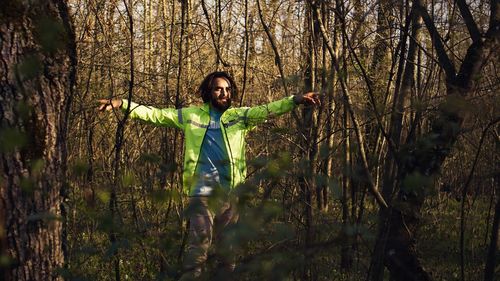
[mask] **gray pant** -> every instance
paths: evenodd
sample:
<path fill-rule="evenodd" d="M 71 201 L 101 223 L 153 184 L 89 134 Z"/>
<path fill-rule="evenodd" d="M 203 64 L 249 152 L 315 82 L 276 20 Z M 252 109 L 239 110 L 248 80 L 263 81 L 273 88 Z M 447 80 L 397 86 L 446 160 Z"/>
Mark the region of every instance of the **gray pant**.
<path fill-rule="evenodd" d="M 189 203 L 187 214 L 190 223 L 189 227 L 188 244 L 183 266 L 185 273 L 182 277 L 181 280 L 199 277 L 200 276 L 208 255 L 208 250 L 214 241 L 216 245 L 216 255 L 222 271 L 232 272 L 235 266 L 234 255 L 230 242 L 224 234 L 224 229 L 228 226 L 237 222 L 238 218 L 238 214 L 234 205 L 227 201 L 222 200 L 209 197 L 199 197 L 191 197 Z"/>

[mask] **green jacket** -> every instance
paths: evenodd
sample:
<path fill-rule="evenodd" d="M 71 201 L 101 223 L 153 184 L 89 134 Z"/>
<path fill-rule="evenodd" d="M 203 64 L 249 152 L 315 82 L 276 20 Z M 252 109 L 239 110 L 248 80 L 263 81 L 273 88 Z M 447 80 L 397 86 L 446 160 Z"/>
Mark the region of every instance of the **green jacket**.
<path fill-rule="evenodd" d="M 190 194 L 191 187 L 193 187 L 196 179 L 195 174 L 202 144 L 210 120 L 209 111 L 209 104 L 206 103 L 201 106 L 194 106 L 180 109 L 168 108 L 160 109 L 131 102 L 130 107 L 130 117 L 134 119 L 140 119 L 158 125 L 177 128 L 183 130 L 185 136 L 184 155 L 183 178 L 183 188 L 185 193 Z M 245 180 L 246 174 L 245 141 L 246 134 L 258 124 L 263 122 L 271 117 L 278 116 L 294 109 L 295 105 L 293 101 L 293 95 L 271 103 L 254 107 L 229 108 L 222 114 L 220 122 L 223 137 L 230 160 L 231 184 L 230 188 L 232 189 Z M 128 100 L 124 99 L 122 105 L 122 110 L 126 110 L 128 104 Z"/>

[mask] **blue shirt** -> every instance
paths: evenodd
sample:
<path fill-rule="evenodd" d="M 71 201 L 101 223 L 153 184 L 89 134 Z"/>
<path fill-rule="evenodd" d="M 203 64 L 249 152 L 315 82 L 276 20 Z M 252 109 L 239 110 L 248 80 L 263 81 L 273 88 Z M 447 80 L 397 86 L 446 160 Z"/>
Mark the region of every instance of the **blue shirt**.
<path fill-rule="evenodd" d="M 196 177 L 198 177 L 196 184 L 190 195 L 193 196 L 209 196 L 214 188 L 219 186 L 228 191 L 230 187 L 230 182 L 229 159 L 220 125 L 220 118 L 223 113 L 211 108 L 210 111 L 210 121 L 202 143 L 200 154 L 196 171 Z"/>

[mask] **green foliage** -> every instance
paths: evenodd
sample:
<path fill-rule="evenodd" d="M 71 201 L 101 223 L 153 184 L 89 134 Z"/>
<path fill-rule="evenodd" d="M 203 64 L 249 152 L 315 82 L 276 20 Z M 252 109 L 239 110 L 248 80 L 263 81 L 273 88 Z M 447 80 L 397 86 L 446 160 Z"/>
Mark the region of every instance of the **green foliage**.
<path fill-rule="evenodd" d="M 405 176 L 402 183 L 401 190 L 407 194 L 412 194 L 418 197 L 424 198 L 431 194 L 435 194 L 434 183 L 435 182 L 434 177 L 430 176 L 423 176 L 420 172 L 417 171 Z"/>
<path fill-rule="evenodd" d="M 125 171 L 122 177 L 122 185 L 125 187 L 131 186 L 135 184 L 136 182 L 136 178 L 135 174 L 131 171 Z"/>
<path fill-rule="evenodd" d="M 110 192 L 105 190 L 100 190 L 97 192 L 97 196 L 102 203 L 108 204 L 110 199 Z"/>
<path fill-rule="evenodd" d="M 441 112 L 447 115 L 454 115 L 462 113 L 462 114 L 471 110 L 471 105 L 469 101 L 463 96 L 455 95 L 447 95 L 445 101 L 440 104 L 439 108 Z"/>
<path fill-rule="evenodd" d="M 159 208 L 166 207 L 170 201 L 179 202 L 182 200 L 182 195 L 179 191 L 175 190 L 165 190 L 161 189 L 163 190 L 155 190 L 148 194 L 148 196 L 153 204 L 154 204 Z"/>
<path fill-rule="evenodd" d="M 8 255 L 4 254 L 0 254 L 0 269 L 7 268 L 13 264 L 14 262 L 14 260 Z"/>
<path fill-rule="evenodd" d="M 35 25 L 35 35 L 36 39 L 41 46 L 43 51 L 47 53 L 53 53 L 60 49 L 64 47 L 68 41 L 66 33 L 62 22 L 52 17 L 44 17 L 36 18 Z"/>
<path fill-rule="evenodd" d="M 25 177 L 21 178 L 20 186 L 23 193 L 31 196 L 32 194 L 33 196 L 36 186 L 35 187 L 35 182 L 32 178 L 28 178 Z"/>
<path fill-rule="evenodd" d="M 28 222 L 32 222 L 41 221 L 48 222 L 56 220 L 62 220 L 62 218 L 60 216 L 50 212 L 40 212 L 42 213 L 38 213 L 30 215 L 27 218 Z"/>
<path fill-rule="evenodd" d="M 459 248 L 460 226 L 459 216 L 461 205 L 460 201 L 440 195 L 440 196 L 427 201 L 424 210 L 426 217 L 419 232 L 419 241 L 418 246 L 420 250 L 428 258 L 422 259 L 425 266 L 431 269 L 436 280 L 445 280 L 456 281 L 461 280 L 460 275 L 460 252 Z M 488 198 L 481 197 L 468 208 L 467 215 L 465 233 L 465 266 L 467 279 L 474 277 L 482 276 L 484 268 L 483 264 L 488 241 L 484 239 L 489 226 L 484 218 L 488 216 L 489 208 Z"/>
<path fill-rule="evenodd" d="M 142 153 L 139 158 L 139 163 L 149 163 L 156 164 L 161 162 L 161 158 L 159 155 L 155 154 L 146 153 Z"/>
<path fill-rule="evenodd" d="M 24 133 L 20 131 L 16 128 L 8 127 L 1 127 L 0 130 L 0 152 L 6 153 L 13 152 L 16 148 L 21 148 L 27 144 L 27 139 L 25 133 Z"/>
<path fill-rule="evenodd" d="M 81 159 L 77 159 L 71 167 L 71 171 L 73 176 L 77 178 L 83 176 L 88 172 L 90 167 L 89 167 L 88 163 Z"/>
<path fill-rule="evenodd" d="M 28 81 L 35 78 L 40 74 L 43 69 L 43 66 L 41 61 L 38 55 L 34 54 L 30 55 L 28 55 L 24 57 L 24 58 L 17 66 L 17 71 L 22 81 Z"/>

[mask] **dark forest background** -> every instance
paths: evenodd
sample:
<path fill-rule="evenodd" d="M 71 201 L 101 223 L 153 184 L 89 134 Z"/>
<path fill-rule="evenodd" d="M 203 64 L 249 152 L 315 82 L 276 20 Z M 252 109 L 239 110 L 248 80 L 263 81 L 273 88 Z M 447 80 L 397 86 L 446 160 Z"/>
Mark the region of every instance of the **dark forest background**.
<path fill-rule="evenodd" d="M 237 246 L 238 264 L 231 280 L 498 280 L 500 274 L 499 259 L 500 182 L 499 91 L 500 3 L 496 0 L 449 1 L 431 0 L 327 0 L 323 1 L 257 0 L 61 0 L 39 1 L 3 0 L 0 9 L 0 273 L 3 280 L 172 280 L 179 278 L 188 229 L 183 216 L 187 201 L 181 186 L 183 140 L 181 132 L 129 120 L 122 112 L 98 113 L 97 98 L 124 98 L 158 107 L 183 107 L 201 102 L 195 92 L 204 75 L 216 70 L 228 70 L 236 79 L 241 95 L 232 104 L 247 106 L 262 104 L 296 93 L 315 91 L 321 93 L 322 104 L 319 108 L 300 107 L 290 114 L 273 119 L 254 130 L 248 138 L 249 177 L 233 194 L 239 199 L 240 222 L 228 231 Z M 209 256 L 206 277 L 211 279 L 215 270 L 215 260 Z"/>

